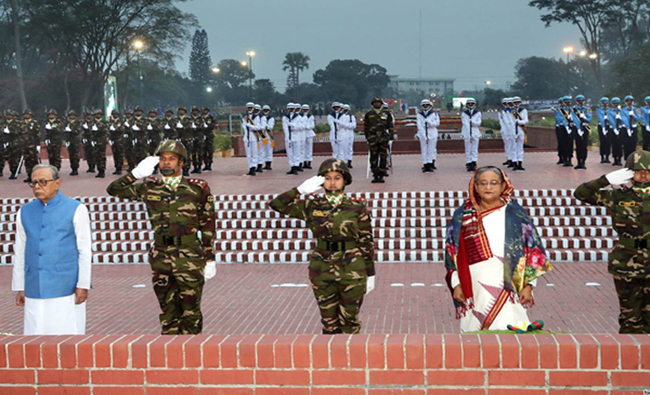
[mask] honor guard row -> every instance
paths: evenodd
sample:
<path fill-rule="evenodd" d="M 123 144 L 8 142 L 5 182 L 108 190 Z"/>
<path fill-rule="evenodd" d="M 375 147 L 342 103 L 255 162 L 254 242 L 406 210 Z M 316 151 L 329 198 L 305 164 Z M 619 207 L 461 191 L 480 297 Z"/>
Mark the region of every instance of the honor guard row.
<path fill-rule="evenodd" d="M 190 117 L 184 107 L 179 107 L 177 117 L 172 109 L 166 109 L 164 117 L 158 117 L 157 109 L 151 109 L 145 118 L 143 109 L 138 106 L 131 110 L 126 110 L 122 119 L 118 110 L 113 110 L 110 116 L 105 121 L 103 109 L 86 110 L 82 119 L 77 119 L 77 113 L 73 110 L 68 111 L 66 119 L 60 119 L 56 110 L 52 109 L 47 111 L 47 118 L 42 125 L 34 119 L 32 110 L 24 111 L 22 120 L 18 119 L 18 113 L 8 109 L 0 121 L 0 178 L 5 161 L 9 163 L 10 175 L 9 179 L 15 179 L 23 164 L 27 170 L 38 164 L 42 141 L 47 151 L 49 163 L 60 170 L 61 166 L 61 150 L 64 144 L 69 156 L 72 176 L 78 175 L 82 148 L 88 166 L 87 173 L 97 173 L 96 178 L 104 178 L 106 167 L 106 145 L 110 145 L 113 155 L 115 170 L 113 174 L 121 175 L 125 158 L 131 171 L 142 159 L 153 154 L 161 141 L 171 139 L 181 141 L 187 146 L 190 157 L 183 169 L 185 176 L 189 175 L 190 165 L 195 166 L 191 173 L 199 173 L 212 170 L 215 119 L 208 107 L 192 107 Z M 30 181 L 29 175 L 25 182 Z"/>
<path fill-rule="evenodd" d="M 350 105 L 344 104 L 334 101 L 331 106 L 332 112 L 328 115 L 327 119 L 330 130 L 330 141 L 332 149 L 332 157 L 347 162 L 348 168 L 352 168 L 352 159 L 354 151 L 353 147 L 354 139 L 354 132 L 357 126 L 357 122 L 355 117 L 350 111 Z"/>
<path fill-rule="evenodd" d="M 501 128 L 501 134 L 505 148 L 506 160 L 503 165 L 516 171 L 524 171 L 523 165 L 524 153 L 524 144 L 527 139 L 527 125 L 529 121 L 527 109 L 521 107 L 522 99 L 518 96 L 507 98 L 502 98 L 502 109 L 499 113 L 499 121 Z"/>

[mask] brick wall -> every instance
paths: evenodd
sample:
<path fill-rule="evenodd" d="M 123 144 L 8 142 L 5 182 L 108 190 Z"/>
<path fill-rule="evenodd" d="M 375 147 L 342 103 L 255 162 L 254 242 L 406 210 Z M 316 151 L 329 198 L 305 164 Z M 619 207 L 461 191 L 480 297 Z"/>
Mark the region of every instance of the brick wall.
<path fill-rule="evenodd" d="M 256 335 L 142 336 L 4 337 L 0 339 L 0 395 L 32 394 L 47 395 L 61 394 L 124 395 L 247 394 L 270 395 L 406 394 L 410 395 L 479 394 L 549 394 L 558 395 L 643 394 L 643 389 L 650 389 L 650 337 L 621 335 L 571 335 L 567 334 L 530 336 L 494 335 L 394 335 L 321 336 L 317 335 Z"/>

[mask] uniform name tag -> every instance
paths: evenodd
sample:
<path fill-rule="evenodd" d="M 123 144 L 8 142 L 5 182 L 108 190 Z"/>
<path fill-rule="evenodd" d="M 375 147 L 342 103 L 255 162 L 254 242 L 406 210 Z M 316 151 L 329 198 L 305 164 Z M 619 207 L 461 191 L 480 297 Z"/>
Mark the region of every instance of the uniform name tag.
<path fill-rule="evenodd" d="M 636 202 L 632 201 L 630 202 L 619 202 L 618 204 L 619 206 L 630 207 L 634 207 L 636 206 Z"/>
<path fill-rule="evenodd" d="M 327 217 L 329 214 L 329 212 L 319 211 L 314 211 L 313 214 L 313 216 L 318 217 Z"/>
<path fill-rule="evenodd" d="M 155 195 L 148 195 L 147 198 L 147 200 L 152 201 L 160 201 L 162 200 L 161 196 Z"/>

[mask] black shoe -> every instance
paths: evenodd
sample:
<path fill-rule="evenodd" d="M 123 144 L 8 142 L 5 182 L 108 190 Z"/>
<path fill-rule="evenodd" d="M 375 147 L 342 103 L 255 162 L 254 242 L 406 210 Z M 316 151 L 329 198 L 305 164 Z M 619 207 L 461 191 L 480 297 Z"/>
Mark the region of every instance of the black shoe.
<path fill-rule="evenodd" d="M 285 174 L 290 175 L 297 175 L 298 173 L 298 171 L 297 171 L 295 166 L 293 166 L 290 171 Z"/>
<path fill-rule="evenodd" d="M 604 156 L 604 162 L 602 163 L 611 163 L 611 161 L 610 161 L 608 156 L 606 156 L 608 155 Z"/>
<path fill-rule="evenodd" d="M 585 170 L 586 170 L 585 161 L 586 160 L 579 160 L 578 163 L 578 165 L 574 167 L 574 169 Z"/>
<path fill-rule="evenodd" d="M 183 169 L 182 171 L 182 175 L 185 177 L 189 177 L 189 169 Z"/>
<path fill-rule="evenodd" d="M 116 175 L 120 175 L 122 174 L 122 170 L 121 169 L 117 169 L 111 174 Z"/>
<path fill-rule="evenodd" d="M 381 183 L 385 183 L 384 176 L 380 174 L 379 177 L 379 178 L 378 182 Z"/>
<path fill-rule="evenodd" d="M 212 171 L 211 166 L 212 165 L 206 164 L 203 169 L 203 171 Z"/>
<path fill-rule="evenodd" d="M 17 176 L 13 174 L 7 179 L 12 180 L 18 179 L 17 178 Z"/>
<path fill-rule="evenodd" d="M 509 163 L 507 164 L 507 168 L 514 168 L 516 163 L 513 161 L 508 161 Z"/>
<path fill-rule="evenodd" d="M 301 165 L 295 167 L 296 171 L 298 172 L 302 172 L 304 171 L 302 167 L 302 163 Z"/>
<path fill-rule="evenodd" d="M 425 165 L 426 169 L 425 172 L 434 172 L 433 165 L 430 163 L 429 163 Z"/>
<path fill-rule="evenodd" d="M 572 162 L 570 158 L 568 158 L 565 160 L 565 164 L 564 162 L 563 167 L 573 167 Z"/>
<path fill-rule="evenodd" d="M 99 170 L 97 176 L 96 174 L 95 178 L 105 178 L 105 171 L 103 170 Z"/>
<path fill-rule="evenodd" d="M 262 165 L 260 164 L 258 164 L 256 168 L 256 173 L 263 173 Z"/>
<path fill-rule="evenodd" d="M 501 164 L 504 166 L 506 166 L 510 164 L 510 160 L 508 160 L 504 162 Z"/>
<path fill-rule="evenodd" d="M 523 168 L 522 163 L 523 162 L 516 162 L 514 167 L 513 170 L 516 171 L 525 171 L 525 168 Z"/>
<path fill-rule="evenodd" d="M 251 167 L 250 169 L 249 167 L 249 172 L 244 175 L 248 176 L 255 176 L 256 174 L 256 169 L 255 167 Z"/>
<path fill-rule="evenodd" d="M 305 164 L 304 168 L 307 169 L 312 169 L 311 162 L 312 161 L 306 161 Z"/>
<path fill-rule="evenodd" d="M 477 162 L 472 162 L 472 169 L 474 172 L 477 168 Z"/>
<path fill-rule="evenodd" d="M 77 176 L 78 174 L 78 169 L 72 169 L 72 172 L 68 175 L 73 176 Z"/>
<path fill-rule="evenodd" d="M 558 162 L 555 163 L 558 165 L 564 164 L 564 159 L 560 157 L 558 161 Z"/>
<path fill-rule="evenodd" d="M 0 177 L 3 177 L 3 173 L 1 171 L 0 173 Z"/>
<path fill-rule="evenodd" d="M 429 172 L 429 164 L 427 163 L 423 165 L 421 169 L 423 173 Z"/>
<path fill-rule="evenodd" d="M 89 173 L 95 173 L 95 171 L 94 166 L 90 167 L 89 168 L 86 172 Z"/>
<path fill-rule="evenodd" d="M 352 162 L 350 159 L 347 164 L 348 164 L 348 168 L 351 169 L 353 168 L 352 163 Z"/>
<path fill-rule="evenodd" d="M 377 183 L 381 182 L 378 180 L 380 179 L 379 175 L 376 175 L 372 178 L 374 179 L 370 182 L 373 183 Z"/>
<path fill-rule="evenodd" d="M 435 160 L 431 162 L 430 165 L 430 166 L 432 170 L 436 170 L 437 169 L 435 165 Z"/>
<path fill-rule="evenodd" d="M 265 162 L 265 165 L 263 169 L 266 170 L 272 170 L 271 163 L 272 162 Z"/>
<path fill-rule="evenodd" d="M 471 163 L 466 163 L 466 170 L 469 171 L 467 172 L 472 171 L 471 168 Z"/>
<path fill-rule="evenodd" d="M 33 181 L 29 178 L 25 179 L 23 182 L 25 183 L 29 183 Z"/>

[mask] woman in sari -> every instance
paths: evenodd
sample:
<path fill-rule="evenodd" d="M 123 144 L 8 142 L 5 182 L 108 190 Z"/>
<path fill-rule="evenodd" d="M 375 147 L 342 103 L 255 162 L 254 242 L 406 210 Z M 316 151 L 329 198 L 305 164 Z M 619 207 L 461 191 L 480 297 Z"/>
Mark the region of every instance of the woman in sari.
<path fill-rule="evenodd" d="M 455 211 L 447 230 L 445 264 L 447 270 L 446 281 L 452 293 L 456 310 L 456 318 L 460 318 L 460 331 L 465 332 L 485 330 L 506 330 L 508 325 L 519 324 L 523 321 L 530 322 L 526 310 L 534 304 L 532 293 L 537 278 L 552 269 L 541 241 L 527 212 L 516 202 L 512 200 L 513 187 L 504 172 L 496 167 L 483 167 L 476 171 L 469 184 L 469 198 Z"/>

